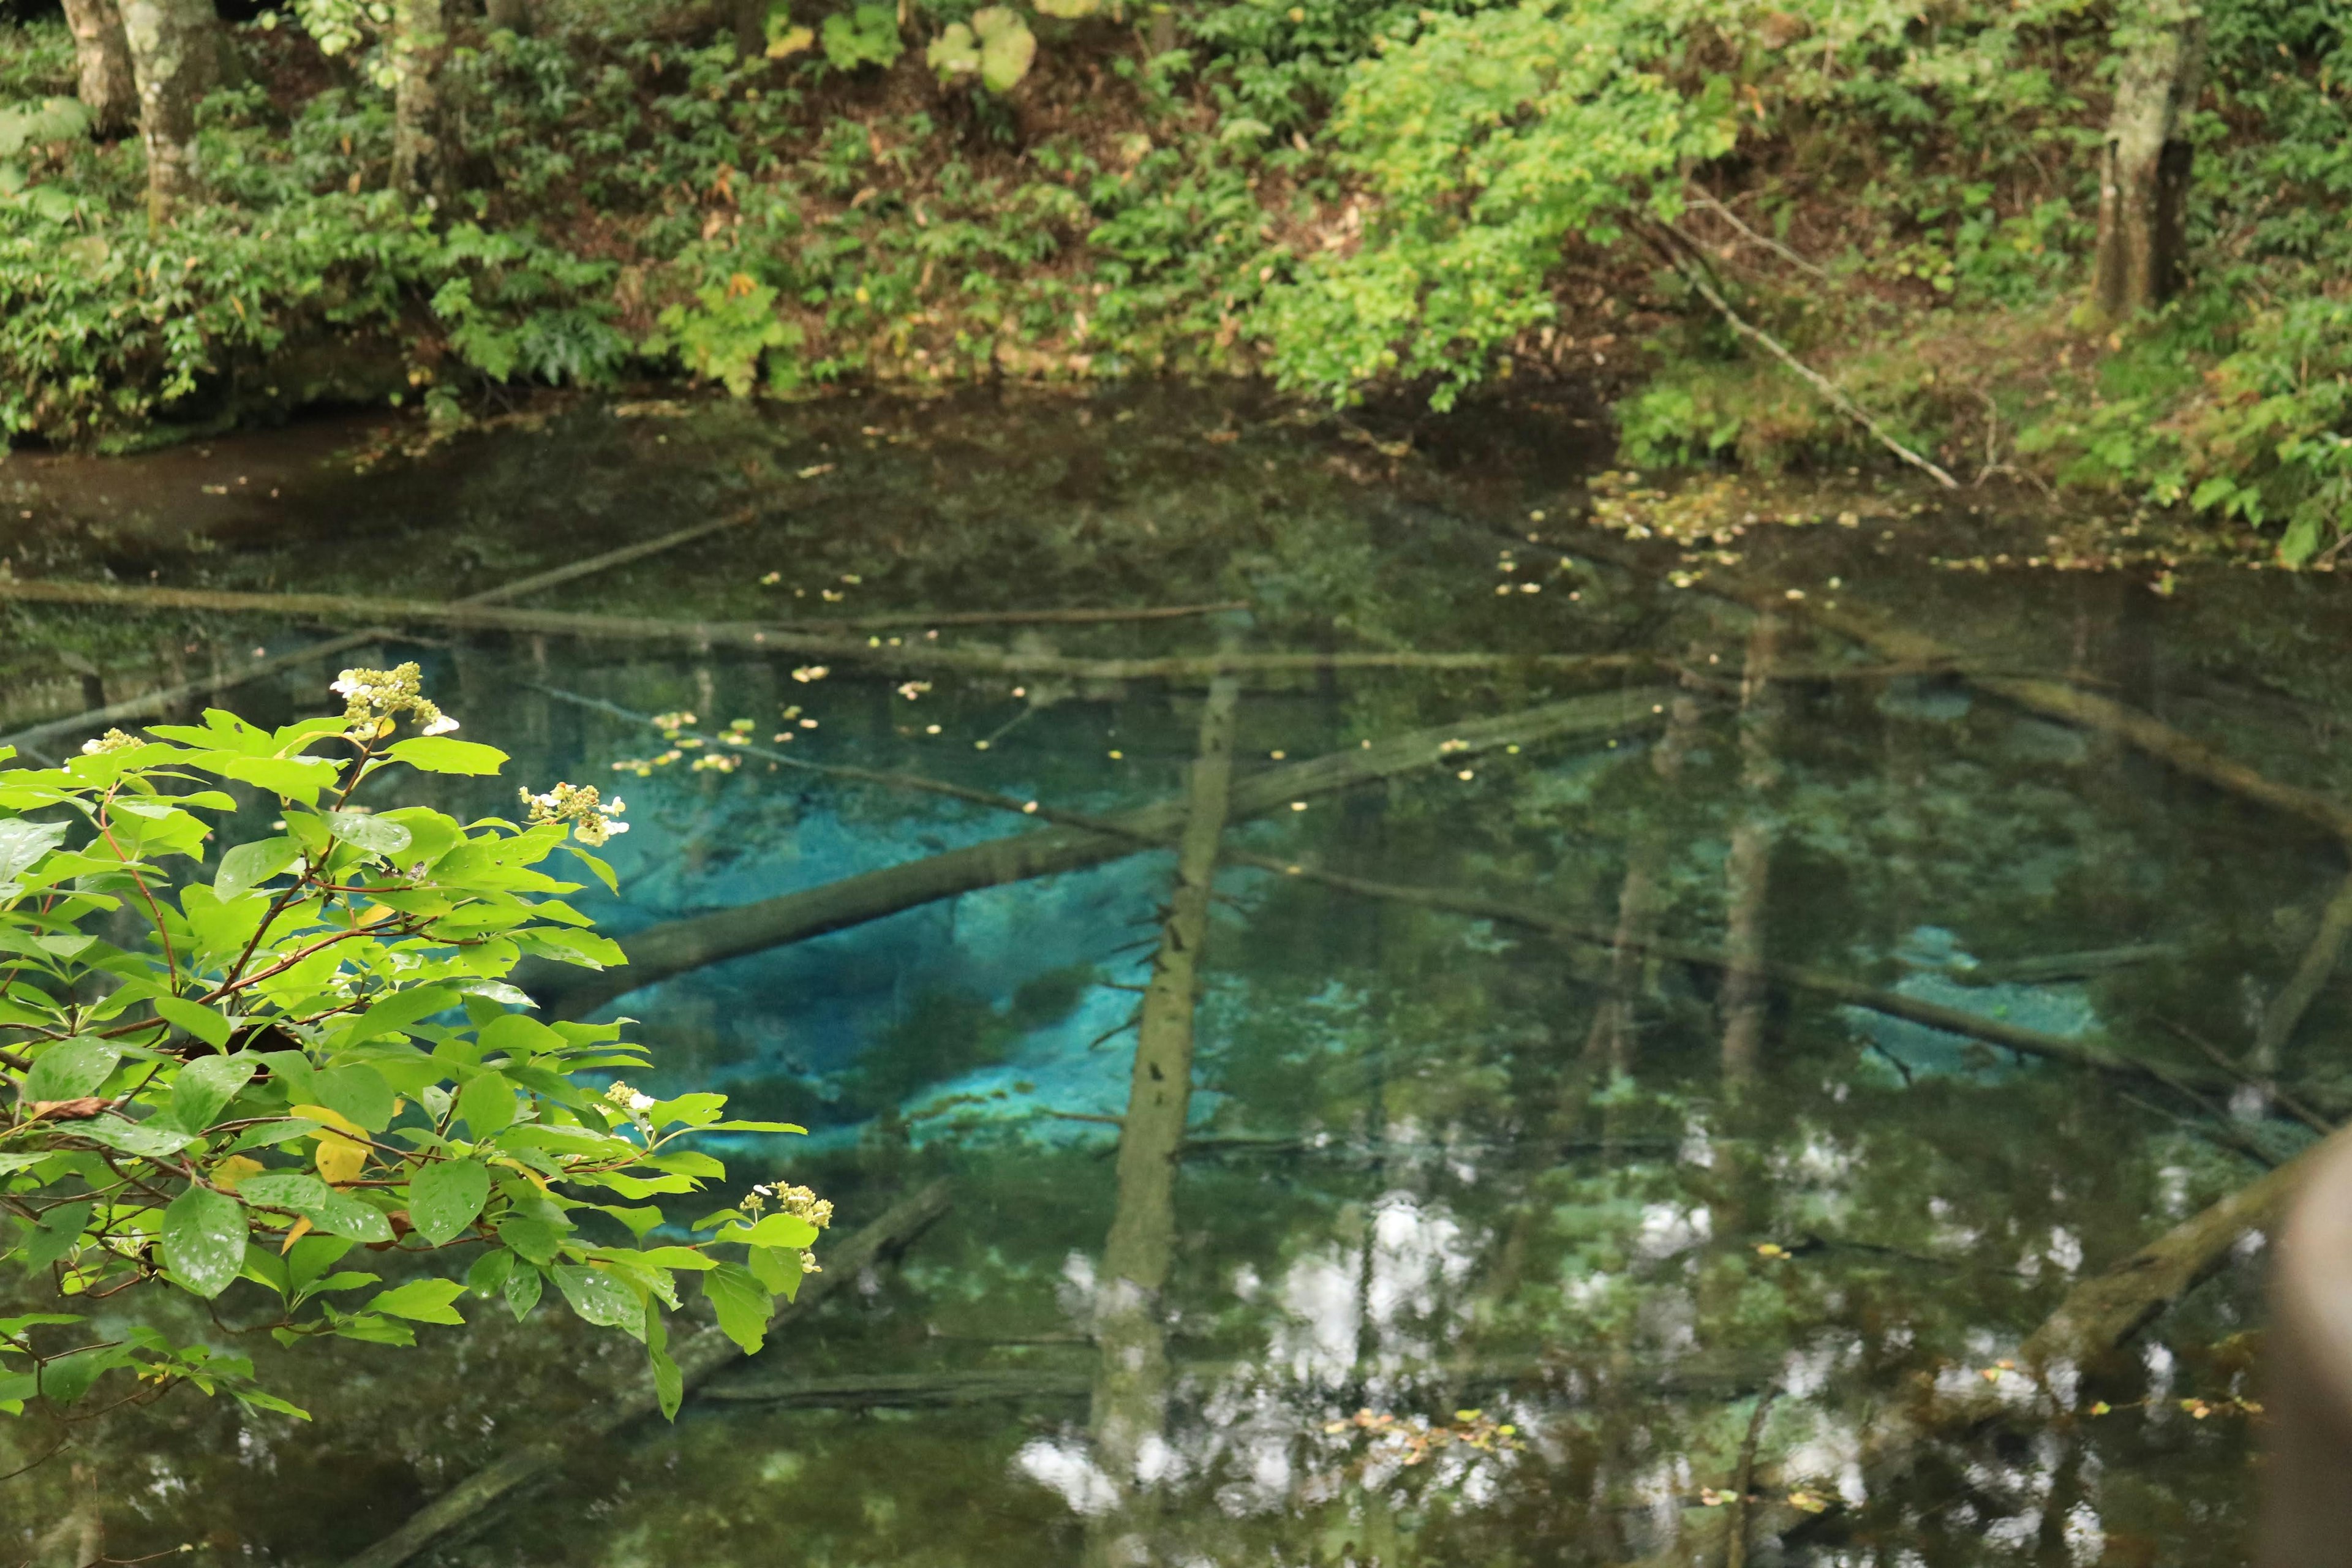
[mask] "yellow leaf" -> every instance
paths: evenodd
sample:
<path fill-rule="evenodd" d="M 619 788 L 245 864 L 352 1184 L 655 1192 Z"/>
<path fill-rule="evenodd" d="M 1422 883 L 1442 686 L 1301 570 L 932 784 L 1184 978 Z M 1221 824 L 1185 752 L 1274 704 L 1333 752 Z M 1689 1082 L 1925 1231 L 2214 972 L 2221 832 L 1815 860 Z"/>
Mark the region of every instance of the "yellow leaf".
<path fill-rule="evenodd" d="M 356 1138 L 363 1139 L 367 1136 L 366 1130 L 341 1113 L 322 1105 L 305 1103 L 290 1107 L 290 1115 L 314 1121 Z"/>
<path fill-rule="evenodd" d="M 314 1159 L 321 1178 L 333 1186 L 347 1186 L 357 1180 L 367 1161 L 369 1151 L 366 1145 L 331 1131 L 322 1131 L 318 1137 Z"/>
<path fill-rule="evenodd" d="M 295 1243 L 313 1228 L 309 1219 L 298 1217 L 289 1230 L 281 1247 L 281 1257 L 289 1252 Z"/>
<path fill-rule="evenodd" d="M 210 1179 L 216 1186 L 231 1192 L 235 1192 L 245 1178 L 260 1173 L 264 1168 L 260 1163 L 247 1156 L 236 1155 L 223 1161 L 210 1172 Z"/>
<path fill-rule="evenodd" d="M 795 26 L 784 29 L 766 45 L 765 55 L 772 59 L 782 59 L 809 49 L 814 42 L 814 31 L 808 26 Z"/>

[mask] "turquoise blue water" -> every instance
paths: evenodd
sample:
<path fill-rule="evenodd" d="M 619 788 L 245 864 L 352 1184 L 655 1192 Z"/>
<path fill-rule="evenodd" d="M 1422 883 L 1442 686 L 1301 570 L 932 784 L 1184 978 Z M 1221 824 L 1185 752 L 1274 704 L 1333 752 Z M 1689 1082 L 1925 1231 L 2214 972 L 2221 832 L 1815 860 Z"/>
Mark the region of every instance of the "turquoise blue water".
<path fill-rule="evenodd" d="M 1234 824 L 1228 845 L 1319 871 L 1533 909 L 1600 942 L 1240 865 L 1223 870 L 1202 968 L 1193 1098 L 1160 1321 L 1169 1373 L 1139 1450 L 1105 1446 L 1096 1341 L 1138 1002 L 1172 881 L 1166 852 L 971 891 L 662 979 L 612 1004 L 655 1048 L 662 1088 L 712 1086 L 812 1132 L 724 1148 L 734 1177 L 809 1183 L 835 1202 L 843 1237 L 930 1179 L 950 1184 L 945 1216 L 661 1423 L 574 1443 L 555 1473 L 434 1542 L 417 1561 L 446 1564 L 1592 1563 L 1717 1560 L 1756 1403 L 1751 1563 L 2221 1564 L 2243 1560 L 2262 1259 L 2255 1248 L 2105 1365 L 2065 1370 L 2000 1434 L 1927 1445 L 1897 1476 L 1864 1462 L 1887 1410 L 1993 1375 L 2070 1287 L 2259 1171 L 2193 1103 L 1793 988 L 1764 996 L 1745 1077 L 1720 968 L 1645 952 L 1643 941 L 1735 946 L 2031 1029 L 2204 1068 L 2172 1026 L 2242 1049 L 2342 878 L 2341 849 L 2099 735 L 2031 714 L 1948 675 L 1856 673 L 1874 656 L 1784 616 L 1781 677 L 1742 692 L 1755 617 L 1718 590 L 1759 582 L 1876 609 L 1983 657 L 2135 703 L 2294 784 L 2344 783 L 2339 698 L 2305 672 L 2344 637 L 2330 584 L 2210 572 L 2160 600 L 2139 574 L 1952 574 L 1924 560 L 2039 536 L 2053 521 L 1980 497 L 1942 514 L 1843 480 L 1862 526 L 1751 531 L 1730 566 L 1579 523 L 1590 453 L 1559 411 L 1529 406 L 1376 430 L 1415 445 L 1386 458 L 1350 424 L 1200 392 L 1081 398 L 842 403 L 628 419 L 586 405 L 354 472 L 299 432 L 149 471 L 13 459 L 0 476 L 30 511 L 0 542 L 19 574 L 236 589 L 455 597 L 749 504 L 760 521 L 525 600 L 540 610 L 738 621 L 908 612 L 908 641 L 1110 660 L 1212 651 L 1590 655 L 1619 663 L 1260 672 L 1239 695 L 1240 776 L 1582 694 L 1661 685 L 1660 712 L 1607 730 L 1421 765 Z M 1094 816 L 1178 796 L 1198 742 L 1203 680 L 890 672 L 742 646 L 422 626 L 227 695 L 260 720 L 323 707 L 331 665 L 414 658 L 467 733 L 513 752 L 512 781 L 450 785 L 453 805 L 499 810 L 514 784 L 597 783 L 628 800 L 619 894 L 583 902 L 622 936 L 1042 827 L 1022 812 L 805 770 L 796 761 L 913 774 Z M 6 1549 L 40 1564 L 195 1549 L 181 1562 L 337 1564 L 542 1423 L 561 1425 L 632 1375 L 635 1347 L 543 1307 L 520 1323 L 486 1301 L 418 1349 L 247 1347 L 316 1420 L 286 1423 L 184 1395 L 77 1429 L 68 1453 L 0 1486 Z M 140 690 L 362 626 L 365 620 L 10 609 L 5 728 Z M 924 627 L 921 614 L 1210 605 L 1224 618 Z M 2330 987 L 2290 1048 L 2289 1076 L 2329 1094 L 2346 997 Z M 614 710 L 696 715 L 688 739 L 745 721 L 758 746 L 684 748 Z"/>

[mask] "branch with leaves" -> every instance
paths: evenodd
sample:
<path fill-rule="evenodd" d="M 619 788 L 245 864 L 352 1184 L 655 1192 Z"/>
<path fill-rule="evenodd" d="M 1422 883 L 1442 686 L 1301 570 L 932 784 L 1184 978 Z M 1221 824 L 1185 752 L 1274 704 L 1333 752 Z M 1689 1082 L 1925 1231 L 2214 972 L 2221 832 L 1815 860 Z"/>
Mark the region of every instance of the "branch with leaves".
<path fill-rule="evenodd" d="M 625 827 L 623 803 L 567 784 L 522 794 L 524 822 L 360 804 L 412 773 L 495 775 L 506 754 L 463 740 L 404 667 L 342 673 L 344 711 L 266 731 L 216 709 L 197 724 L 111 732 L 56 769 L 0 769 L 0 1258 L 49 1278 L 67 1306 L 161 1286 L 220 1304 L 237 1288 L 245 1332 L 265 1330 L 285 1345 L 322 1335 L 411 1345 L 416 1323 L 456 1324 L 468 1291 L 528 1314 L 550 1283 L 579 1316 L 644 1342 L 664 1411 L 674 1414 L 680 1387 L 661 1314 L 680 1308 L 677 1275 L 697 1273 L 725 1332 L 755 1349 L 778 1297 L 793 1297 L 831 1207 L 806 1189 L 763 1184 L 697 1224 L 693 1242 L 662 1242 L 659 1199 L 724 1179 L 721 1162 L 691 1145 L 700 1132 L 791 1133 L 790 1124 L 725 1120 L 723 1095 L 656 1099 L 608 1078 L 648 1064 L 615 1025 L 540 1022 L 508 975 L 525 956 L 593 968 L 626 961 L 564 898 L 580 888 L 540 868 L 561 849 L 610 888 L 614 875 L 592 850 Z M 107 1373 L 128 1370 L 156 1390 L 184 1383 L 263 1408 L 299 1414 L 257 1384 L 248 1357 L 142 1327 L 95 1340 L 76 1313 L 46 1310 L 0 1321 L 0 1411 L 72 1406 Z M 428 1274 L 384 1289 L 378 1273 L 343 1266 L 355 1250 L 472 1254 L 463 1279 Z M 264 815 L 272 831 L 217 847 L 239 821 Z"/>

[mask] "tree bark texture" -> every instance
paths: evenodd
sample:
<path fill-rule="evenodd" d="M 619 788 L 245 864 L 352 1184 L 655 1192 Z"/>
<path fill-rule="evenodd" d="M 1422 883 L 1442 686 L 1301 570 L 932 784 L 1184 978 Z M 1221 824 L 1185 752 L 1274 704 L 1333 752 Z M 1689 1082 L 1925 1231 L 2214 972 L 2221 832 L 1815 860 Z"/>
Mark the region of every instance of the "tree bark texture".
<path fill-rule="evenodd" d="M 137 91 L 141 132 L 148 161 L 148 205 L 151 222 L 166 223 L 177 205 L 198 195 L 203 188 L 196 147 L 196 112 L 199 103 L 223 81 L 226 41 L 211 0 L 121 0 L 120 13 Z"/>
<path fill-rule="evenodd" d="M 64 11 L 75 45 L 79 78 L 78 99 L 93 115 L 94 128 L 102 138 L 112 139 L 129 132 L 137 124 L 139 98 L 121 14 L 114 0 L 64 0 Z"/>
<path fill-rule="evenodd" d="M 440 77 L 448 42 L 444 0 L 394 0 L 391 47 L 394 78 L 394 131 L 393 173 L 394 186 L 407 195 L 436 201 L 446 190 L 447 177 L 444 117 L 439 96 Z"/>
<path fill-rule="evenodd" d="M 2183 208 L 2192 161 L 2187 124 L 2202 85 L 2206 29 L 2200 7 L 2184 0 L 2147 0 L 2124 12 L 2116 26 L 2117 78 L 2108 130 L 2102 150 L 2100 209 L 2092 307 L 2103 322 L 2116 322 L 2163 304 L 2180 286 L 2183 257 Z"/>

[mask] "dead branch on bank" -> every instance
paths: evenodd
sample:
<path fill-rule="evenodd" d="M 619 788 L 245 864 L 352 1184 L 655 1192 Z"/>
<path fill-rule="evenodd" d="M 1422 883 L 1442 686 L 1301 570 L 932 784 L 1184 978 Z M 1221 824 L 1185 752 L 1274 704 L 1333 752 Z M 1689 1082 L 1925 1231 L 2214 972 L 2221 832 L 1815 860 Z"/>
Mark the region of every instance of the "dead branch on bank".
<path fill-rule="evenodd" d="M 977 889 L 1098 865 L 1176 838 L 1185 819 L 1182 801 L 1164 801 L 1105 819 L 1105 829 L 1061 826 L 995 839 L 716 913 L 657 924 L 620 939 L 628 966 L 593 972 L 527 959 L 514 981 L 559 1017 L 580 1017 L 625 993 L 686 971 L 829 932 Z M 1638 687 L 1404 734 L 1313 760 L 1270 768 L 1234 783 L 1230 809 L 1235 818 L 1282 809 L 1290 803 L 1503 748 L 1570 738 L 1624 734 L 1654 725 L 1670 690 Z"/>
<path fill-rule="evenodd" d="M 1945 469 L 1897 440 L 1875 417 L 1854 402 L 1823 374 L 1811 368 L 1778 340 L 1746 320 L 1689 260 L 1685 252 L 1697 250 L 1696 243 L 1670 225 L 1661 226 L 1665 237 L 1652 234 L 1653 246 L 1695 293 L 1706 301 L 1737 334 L 1757 343 L 1795 374 L 1838 413 L 1857 425 L 1899 459 L 1925 472 L 1947 489 L 1958 489 L 1959 485 Z"/>
<path fill-rule="evenodd" d="M 639 1374 L 630 1384 L 566 1423 L 560 1437 L 518 1448 L 450 1488 L 390 1534 L 346 1562 L 342 1568 L 399 1568 L 437 1539 L 490 1509 L 499 1500 L 559 1468 L 570 1453 L 658 1411 L 658 1403 L 649 1374 Z M 796 1301 L 780 1304 L 771 1322 L 770 1336 L 809 1314 L 838 1289 L 852 1288 L 864 1271 L 903 1250 L 949 1207 L 949 1183 L 937 1182 L 901 1200 L 846 1240 L 825 1248 L 824 1271 L 805 1278 Z M 680 1338 L 672 1352 L 689 1394 L 718 1371 L 742 1359 L 740 1348 L 714 1325 Z"/>

